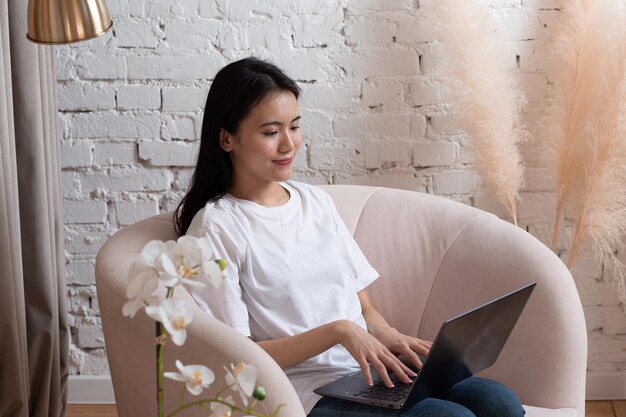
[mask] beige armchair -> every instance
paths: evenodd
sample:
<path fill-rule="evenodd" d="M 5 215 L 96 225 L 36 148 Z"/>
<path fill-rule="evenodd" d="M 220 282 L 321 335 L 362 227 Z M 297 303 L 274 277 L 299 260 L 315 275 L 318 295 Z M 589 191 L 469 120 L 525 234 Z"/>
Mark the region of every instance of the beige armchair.
<path fill-rule="evenodd" d="M 581 305 L 572 277 L 560 260 L 547 248 L 526 232 L 486 212 L 442 198 L 421 193 L 374 187 L 333 185 L 323 187 L 333 198 L 345 222 L 369 260 L 382 276 L 371 286 L 370 297 L 389 322 L 403 332 L 432 340 L 445 319 L 532 281 L 537 281 L 538 285 L 499 359 L 484 375 L 498 380 L 513 388 L 524 402 L 529 417 L 584 416 L 584 405 L 587 346 L 585 322 Z M 156 416 L 155 395 L 154 322 L 141 312 L 132 320 L 122 316 L 128 267 L 145 243 L 153 239 L 176 239 L 170 212 L 144 220 L 119 231 L 100 250 L 96 263 L 97 290 L 114 390 L 120 417 Z M 194 316 L 186 343 L 181 349 L 169 343 L 166 348 L 165 369 L 173 371 L 176 357 L 184 363 L 203 363 L 217 372 L 216 389 L 224 385 L 222 365 L 242 360 L 259 367 L 259 384 L 266 388 L 268 395 L 259 410 L 271 411 L 279 404 L 284 404 L 280 414 L 284 417 L 304 417 L 304 412 L 290 383 L 278 365 L 252 341 L 195 307 Z M 181 385 L 172 381 L 166 381 L 166 410 L 172 410 L 177 403 Z M 198 416 L 207 414 L 198 409 L 182 415 Z"/>

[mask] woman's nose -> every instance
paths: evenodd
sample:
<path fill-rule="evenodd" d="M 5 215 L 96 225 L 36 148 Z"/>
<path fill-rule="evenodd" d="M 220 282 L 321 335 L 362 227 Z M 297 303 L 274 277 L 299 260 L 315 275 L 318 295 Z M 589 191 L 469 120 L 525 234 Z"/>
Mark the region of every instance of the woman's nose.
<path fill-rule="evenodd" d="M 294 141 L 292 137 L 291 132 L 285 132 L 282 136 L 280 143 L 279 149 L 282 153 L 286 153 L 291 151 L 294 147 Z"/>

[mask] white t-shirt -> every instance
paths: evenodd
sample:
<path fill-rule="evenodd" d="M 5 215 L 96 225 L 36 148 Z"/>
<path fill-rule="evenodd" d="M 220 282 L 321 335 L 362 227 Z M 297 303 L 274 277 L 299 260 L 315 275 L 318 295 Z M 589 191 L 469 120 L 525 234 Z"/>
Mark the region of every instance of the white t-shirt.
<path fill-rule="evenodd" d="M 357 293 L 374 281 L 379 275 L 369 264 L 340 217 L 330 196 L 321 189 L 300 182 L 289 181 L 280 183 L 290 194 L 289 202 L 277 207 L 266 207 L 250 201 L 238 199 L 228 194 L 214 202 L 210 202 L 196 214 L 186 234 L 207 236 L 214 246 L 215 256 L 227 260 L 226 278 L 220 288 L 207 287 L 193 290 L 192 294 L 199 306 L 233 328 L 256 341 L 270 340 L 295 335 L 336 320 L 347 319 L 366 327 Z M 308 414 L 320 397 L 312 392 L 315 388 L 359 368 L 358 364 L 344 347 L 338 344 L 325 352 L 285 370 Z"/>

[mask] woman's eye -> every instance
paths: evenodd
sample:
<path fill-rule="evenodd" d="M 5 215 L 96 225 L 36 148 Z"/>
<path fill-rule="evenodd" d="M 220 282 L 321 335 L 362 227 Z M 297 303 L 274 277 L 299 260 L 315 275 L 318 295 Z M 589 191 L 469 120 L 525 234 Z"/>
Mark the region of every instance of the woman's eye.
<path fill-rule="evenodd" d="M 295 131 L 299 129 L 301 127 L 299 126 L 292 126 L 291 129 L 293 131 Z"/>
<path fill-rule="evenodd" d="M 268 136 L 272 136 L 278 133 L 277 131 L 272 131 L 270 132 L 263 132 L 263 135 Z"/>

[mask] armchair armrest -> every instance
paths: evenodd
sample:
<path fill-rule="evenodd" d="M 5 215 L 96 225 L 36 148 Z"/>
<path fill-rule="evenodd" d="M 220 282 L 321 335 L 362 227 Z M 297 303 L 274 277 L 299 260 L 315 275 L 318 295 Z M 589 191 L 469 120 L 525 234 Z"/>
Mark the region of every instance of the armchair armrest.
<path fill-rule="evenodd" d="M 119 416 L 126 417 L 156 415 L 156 381 L 155 322 L 141 311 L 132 319 L 122 316 L 122 307 L 126 301 L 126 278 L 129 265 L 147 241 L 146 235 L 163 240 L 174 239 L 170 214 L 153 217 L 121 230 L 108 240 L 99 252 L 96 264 L 96 284 L 108 358 Z M 216 381 L 197 399 L 214 397 L 218 390 L 226 386 L 224 366 L 241 361 L 254 365 L 258 370 L 257 385 L 265 387 L 267 394 L 266 400 L 258 403 L 255 409 L 265 413 L 273 412 L 280 404 L 284 404 L 280 412 L 281 416 L 305 417 L 305 413 L 296 393 L 283 371 L 264 350 L 248 338 L 204 312 L 183 288 L 178 288 L 176 298 L 186 298 L 193 309 L 194 319 L 187 329 L 187 341 L 181 348 L 168 341 L 165 350 L 164 371 L 176 371 L 174 360 L 178 359 L 184 364 L 202 364 L 215 371 Z M 172 411 L 178 407 L 182 383 L 165 379 L 165 411 Z M 184 412 L 185 416 L 207 416 L 207 411 L 198 406 Z M 240 405 L 239 396 L 233 392 L 233 399 Z M 185 398 L 187 402 L 193 397 L 187 393 Z"/>
<path fill-rule="evenodd" d="M 419 332 L 420 337 L 432 340 L 443 320 L 536 280 L 537 286 L 496 364 L 484 372 L 484 376 L 499 380 L 514 389 L 525 404 L 547 408 L 572 407 L 578 410 L 579 415 L 584 415 L 584 397 L 586 373 L 587 339 L 585 322 L 582 308 L 574 282 L 568 270 L 553 252 L 528 233 L 494 216 L 481 216 L 474 219 L 463 229 L 449 248 L 440 266 L 427 302 Z"/>

